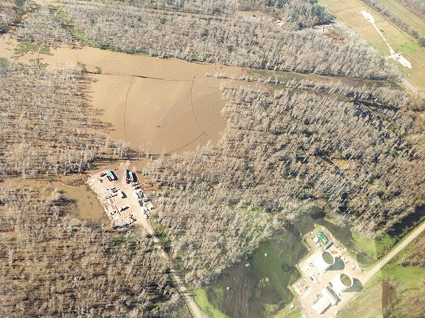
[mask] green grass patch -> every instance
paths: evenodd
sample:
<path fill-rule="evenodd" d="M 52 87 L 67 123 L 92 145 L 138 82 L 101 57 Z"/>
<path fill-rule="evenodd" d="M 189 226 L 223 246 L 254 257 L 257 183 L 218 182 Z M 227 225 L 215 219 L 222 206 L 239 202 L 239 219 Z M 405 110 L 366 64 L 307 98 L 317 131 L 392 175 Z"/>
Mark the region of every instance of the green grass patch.
<path fill-rule="evenodd" d="M 195 301 L 198 305 L 201 310 L 210 318 L 230 318 L 212 305 L 210 303 L 206 294 L 205 290 L 201 288 L 202 289 L 199 289 L 195 290 L 195 295 L 194 299 Z"/>
<path fill-rule="evenodd" d="M 280 251 L 275 248 L 271 242 L 266 242 L 261 244 L 259 248 L 253 256 L 252 263 L 253 268 L 259 270 L 264 273 L 266 282 L 272 283 L 274 287 L 284 302 L 288 302 L 292 299 L 292 295 L 288 289 L 287 286 L 295 282 L 300 275 L 297 269 L 291 267 L 290 264 L 296 263 L 296 255 L 299 255 L 300 251 L 296 250 Z"/>
<path fill-rule="evenodd" d="M 287 306 L 276 314 L 273 318 L 299 318 L 303 317 L 302 313 L 298 308 L 294 308 L 290 309 L 290 306 Z"/>
<path fill-rule="evenodd" d="M 378 256 L 382 256 L 388 252 L 398 241 L 399 240 L 395 237 L 392 237 L 388 234 L 386 234 L 380 237 L 375 240 L 376 244 L 376 252 Z"/>
<path fill-rule="evenodd" d="M 48 175 L 44 176 L 44 180 L 51 182 L 49 181 L 55 181 L 57 180 L 57 176 L 53 174 L 52 175 Z"/>
<path fill-rule="evenodd" d="M 9 63 L 9 61 L 5 58 L 0 57 L 0 64 L 4 66 L 7 66 Z"/>
<path fill-rule="evenodd" d="M 405 288 L 410 289 L 414 289 L 418 288 L 419 278 L 425 278 L 425 268 L 420 267 L 408 266 L 401 266 L 394 263 L 389 263 L 382 269 L 382 273 L 385 278 L 389 276 L 394 278 L 401 282 Z"/>
<path fill-rule="evenodd" d="M 368 268 L 374 265 L 378 261 L 377 254 L 377 250 L 375 241 L 360 234 L 356 233 L 352 233 L 353 238 L 354 248 L 350 248 L 352 254 L 354 253 L 353 257 L 356 259 L 360 266 Z"/>
<path fill-rule="evenodd" d="M 48 47 L 43 46 L 39 44 L 26 41 L 21 41 L 14 50 L 15 54 L 23 56 L 25 54 L 29 52 L 38 53 L 48 55 L 52 55 Z"/>

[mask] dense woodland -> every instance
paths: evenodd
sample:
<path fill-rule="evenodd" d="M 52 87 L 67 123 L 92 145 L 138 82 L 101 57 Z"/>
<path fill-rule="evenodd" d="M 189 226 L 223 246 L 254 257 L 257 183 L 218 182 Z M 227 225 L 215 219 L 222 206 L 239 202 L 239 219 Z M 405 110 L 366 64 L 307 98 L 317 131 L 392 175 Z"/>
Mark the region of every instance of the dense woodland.
<path fill-rule="evenodd" d="M 73 204 L 54 190 L 49 198 L 42 198 L 30 191 L 10 187 L 0 189 L 0 201 L 5 207 L 0 206 L 0 316 L 5 317 L 132 317 L 165 316 L 179 305 L 179 298 L 168 280 L 167 269 L 169 265 L 154 247 L 153 241 L 138 231 L 132 231 L 120 234 L 106 229 L 103 225 L 83 222 L 72 216 Z M 163 303 L 159 308 L 158 301 Z"/>
<path fill-rule="evenodd" d="M 19 26 L 16 31 L 12 33 L 13 37 L 20 41 L 32 42 L 46 46 L 53 47 L 60 45 L 65 45 L 70 44 L 74 41 L 68 29 L 62 27 L 62 23 L 59 18 L 48 5 L 43 5 L 40 9 L 29 14 Z"/>
<path fill-rule="evenodd" d="M 26 1 L 22 0 L 2 0 L 0 3 L 0 34 L 7 32 L 11 26 L 16 25 L 21 19 L 24 13 L 29 9 L 29 5 Z"/>
<path fill-rule="evenodd" d="M 356 230 L 375 235 L 388 229 L 424 204 L 425 163 L 424 124 L 408 107 L 400 110 L 396 99 L 392 105 L 374 104 L 372 93 L 366 89 L 361 99 L 351 100 L 335 93 L 321 94 L 312 91 L 282 89 L 270 93 L 263 88 L 223 87 L 223 96 L 227 104 L 222 112 L 228 124 L 217 146 L 209 145 L 193 153 L 164 157 L 150 163 L 146 172 L 151 179 L 171 190 L 159 194 L 157 200 L 160 205 L 159 221 L 167 227 L 174 244 L 172 254 L 188 270 L 200 265 L 211 266 L 201 258 L 206 247 L 210 254 L 221 253 L 228 255 L 228 250 L 217 244 L 216 227 L 204 225 L 192 212 L 193 205 L 203 215 L 212 210 L 210 219 L 230 214 L 226 210 L 240 215 L 241 219 L 254 215 L 256 219 L 274 216 L 275 223 L 295 217 L 302 208 L 312 203 L 318 204 L 337 221 L 343 223 L 351 222 Z M 202 245 L 185 243 L 198 239 L 202 232 Z M 234 229 L 233 225 L 223 222 L 222 227 Z M 399 90 L 395 90 L 394 95 L 404 95 Z"/>
<path fill-rule="evenodd" d="M 291 80 L 285 83 L 273 77 L 243 86 L 229 80 L 222 85 L 222 92 L 226 105 L 221 114 L 228 122 L 220 141 L 180 155 L 160 156 L 149 163 L 143 174 L 163 188 L 155 194 L 158 229 L 164 231 L 171 258 L 187 282 L 196 287 L 212 282 L 227 267 L 238 262 L 255 250 L 259 243 L 312 206 L 317 206 L 338 222 L 350 223 L 355 230 L 374 236 L 386 231 L 425 204 L 425 123 L 417 114 L 425 108 L 424 101 L 395 87 L 398 74 L 364 42 L 336 26 L 322 25 L 331 21 L 330 15 L 315 1 L 292 0 L 245 1 L 164 1 L 160 0 L 96 1 L 70 0 L 61 2 L 61 7 L 45 6 L 29 14 L 12 34 L 16 39 L 51 46 L 84 43 L 102 48 L 131 53 L 143 52 L 149 55 L 273 70 L 356 78 L 360 85 L 351 85 L 352 81 Z M 0 207 L 1 264 L 0 315 L 20 317 L 24 313 L 55 316 L 137 317 L 150 314 L 164 316 L 178 306 L 178 299 L 168 281 L 168 265 L 153 248 L 152 241 L 136 231 L 120 234 L 71 218 L 72 204 L 55 192 L 48 200 L 21 189 L 5 188 L 1 200 L 5 207 Z M 81 71 L 65 69 L 43 69 L 37 59 L 32 66 L 5 65 L 0 67 L 0 171 L 7 176 L 35 177 L 56 172 L 65 174 L 84 171 L 98 159 L 112 156 L 121 157 L 127 150 L 121 143 L 107 140 L 108 125 L 97 120 L 98 113 L 86 101 L 87 78 Z"/>
<path fill-rule="evenodd" d="M 251 0 L 219 0 L 213 1 L 191 0 L 102 0 L 103 3 L 116 4 L 116 3 L 152 9 L 191 13 L 201 14 L 215 16 L 231 16 L 240 11 L 256 11 L 259 13 L 264 12 L 280 20 L 285 21 L 285 29 L 300 29 L 317 25 L 326 24 L 331 22 L 332 18 L 325 8 L 318 4 L 317 0 L 290 0 L 263 0 L 259 1 Z"/>
<path fill-rule="evenodd" d="M 5 66 L 0 65 L 0 124 L 2 128 L 0 132 L 0 139 L 2 143 L 0 150 L 0 170 L 2 176 L 10 176 L 19 175 L 23 177 L 34 177 L 46 174 L 59 172 L 66 174 L 70 172 L 80 172 L 89 167 L 93 160 L 109 154 L 121 155 L 124 149 L 119 142 L 110 142 L 105 136 L 108 126 L 97 119 L 97 111 L 87 104 L 85 94 L 88 79 L 84 77 L 80 71 L 67 69 L 45 70 L 39 67 L 19 66 L 9 64 Z"/>
<path fill-rule="evenodd" d="M 332 33 L 324 30 L 307 29 L 296 31 L 287 30 L 273 19 L 262 16 L 250 16 L 220 17 L 192 15 L 184 13 L 154 11 L 141 8 L 103 4 L 76 0 L 64 3 L 64 8 L 71 25 L 75 24 L 73 33 L 81 35 L 87 41 L 101 48 L 108 48 L 129 53 L 140 52 L 166 57 L 172 56 L 190 61 L 195 60 L 264 69 L 292 71 L 328 75 L 380 79 L 394 79 L 398 76 L 366 43 L 345 33 L 336 27 Z"/>

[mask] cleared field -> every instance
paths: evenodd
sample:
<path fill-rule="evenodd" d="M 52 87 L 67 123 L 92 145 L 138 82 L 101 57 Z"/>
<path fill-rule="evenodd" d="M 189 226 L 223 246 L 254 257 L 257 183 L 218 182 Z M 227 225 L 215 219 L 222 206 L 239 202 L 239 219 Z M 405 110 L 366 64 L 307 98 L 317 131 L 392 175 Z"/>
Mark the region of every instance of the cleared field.
<path fill-rule="evenodd" d="M 19 43 L 4 35 L 0 40 L 0 56 L 26 63 L 36 59 L 50 67 L 56 68 L 65 67 L 83 67 L 90 72 L 93 80 L 88 90 L 89 98 L 94 107 L 103 110 L 102 121 L 113 124 L 113 128 L 110 134 L 113 139 L 117 139 L 127 142 L 135 151 L 145 147 L 152 154 L 159 154 L 163 152 L 181 152 L 195 149 L 199 145 L 204 145 L 210 140 L 215 143 L 219 140 L 219 132 L 225 128 L 226 122 L 222 119 L 220 112 L 224 105 L 219 88 L 223 81 L 246 73 L 244 69 L 239 67 L 229 67 L 217 64 L 191 63 L 176 59 L 164 59 L 148 57 L 143 55 L 132 55 L 91 48 L 78 49 L 64 48 L 52 49 L 48 55 L 30 51 L 17 58 L 13 50 Z M 222 74 L 224 78 L 216 78 L 215 73 Z M 212 74 L 207 78 L 206 73 Z"/>
<path fill-rule="evenodd" d="M 358 0 L 348 0 L 343 2 L 336 0 L 321 0 L 320 2 L 327 7 L 330 12 L 341 22 L 358 34 L 374 47 L 385 57 L 389 57 L 390 53 L 385 43 L 374 28 L 371 23 L 367 22 L 361 14 L 362 9 L 368 12 L 374 17 L 376 26 L 380 29 L 383 34 L 395 51 L 401 53 L 408 61 L 412 63 L 412 69 L 405 68 L 397 62 L 391 59 L 387 60 L 390 64 L 397 68 L 399 72 L 418 88 L 425 92 L 425 69 L 424 65 L 425 57 L 425 48 L 422 47 L 411 37 L 394 25 L 387 21 L 379 13 L 375 12 Z"/>
<path fill-rule="evenodd" d="M 392 0 L 376 0 L 380 3 L 386 7 L 413 28 L 423 35 L 425 35 L 425 22 L 423 19 L 412 12 L 396 1 Z"/>

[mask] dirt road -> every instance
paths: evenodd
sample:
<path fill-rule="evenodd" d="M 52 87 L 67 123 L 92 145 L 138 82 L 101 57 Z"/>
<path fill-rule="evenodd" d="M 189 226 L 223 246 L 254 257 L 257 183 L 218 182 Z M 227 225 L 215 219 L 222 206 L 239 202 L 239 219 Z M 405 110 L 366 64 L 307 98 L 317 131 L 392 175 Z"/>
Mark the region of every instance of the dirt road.
<path fill-rule="evenodd" d="M 376 274 L 392 259 L 402 250 L 425 230 L 425 223 L 422 225 L 409 235 L 410 236 L 398 246 L 395 248 L 385 257 L 371 270 L 362 277 L 358 277 L 364 287 L 368 281 Z M 345 307 L 352 298 L 359 293 L 349 293 L 351 294 L 346 293 L 343 298 L 341 302 L 340 302 L 335 309 L 335 306 L 332 310 L 328 310 L 325 315 L 321 315 L 320 317 L 333 317 L 333 313 L 337 310 L 340 310 Z"/>
<path fill-rule="evenodd" d="M 418 228 L 413 232 L 411 233 L 407 239 L 394 249 L 375 266 L 372 270 L 367 273 L 362 281 L 363 285 L 370 279 L 380 270 L 394 257 L 404 248 L 411 242 L 420 234 L 425 230 L 425 223 Z"/>
<path fill-rule="evenodd" d="M 196 318 L 207 318 L 201 311 L 195 302 L 191 295 L 178 275 L 172 264 L 170 260 L 171 271 L 171 275 L 172 274 L 175 282 L 178 287 L 180 294 L 184 296 L 187 304 L 190 308 L 192 315 Z M 165 252 L 162 247 L 162 244 L 156 236 L 154 231 L 149 223 L 147 227 L 149 234 L 151 234 L 156 245 L 164 258 L 165 259 L 169 260 L 169 256 Z"/>

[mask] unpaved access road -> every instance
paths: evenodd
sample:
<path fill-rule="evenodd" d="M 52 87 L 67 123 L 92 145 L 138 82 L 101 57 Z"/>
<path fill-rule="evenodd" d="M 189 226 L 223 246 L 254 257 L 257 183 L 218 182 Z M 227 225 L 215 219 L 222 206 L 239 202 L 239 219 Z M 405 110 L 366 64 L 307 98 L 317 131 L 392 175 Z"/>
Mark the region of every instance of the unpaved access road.
<path fill-rule="evenodd" d="M 359 278 L 363 286 L 376 274 L 392 259 L 410 243 L 420 235 L 425 229 L 425 223 L 411 233 L 400 245 L 395 248 L 385 257 L 371 270 L 367 272 L 364 276 Z M 344 308 L 353 297 L 357 295 L 357 293 L 350 293 L 350 295 L 343 295 L 345 296 L 342 300 L 337 306 L 337 310 Z M 321 315 L 320 317 L 333 317 L 328 314 L 335 312 L 335 307 L 328 310 L 325 315 Z"/>
<path fill-rule="evenodd" d="M 171 273 L 175 282 L 178 287 L 180 294 L 184 296 L 187 304 L 190 308 L 192 315 L 196 318 L 207 318 L 201 311 L 195 302 L 190 293 L 187 289 L 174 268 L 169 257 L 163 248 L 161 243 L 155 234 L 154 230 L 151 226 L 151 224 L 146 222 L 144 227 L 146 228 L 148 232 L 152 237 L 157 247 L 164 259 L 168 260 L 171 267 Z"/>

